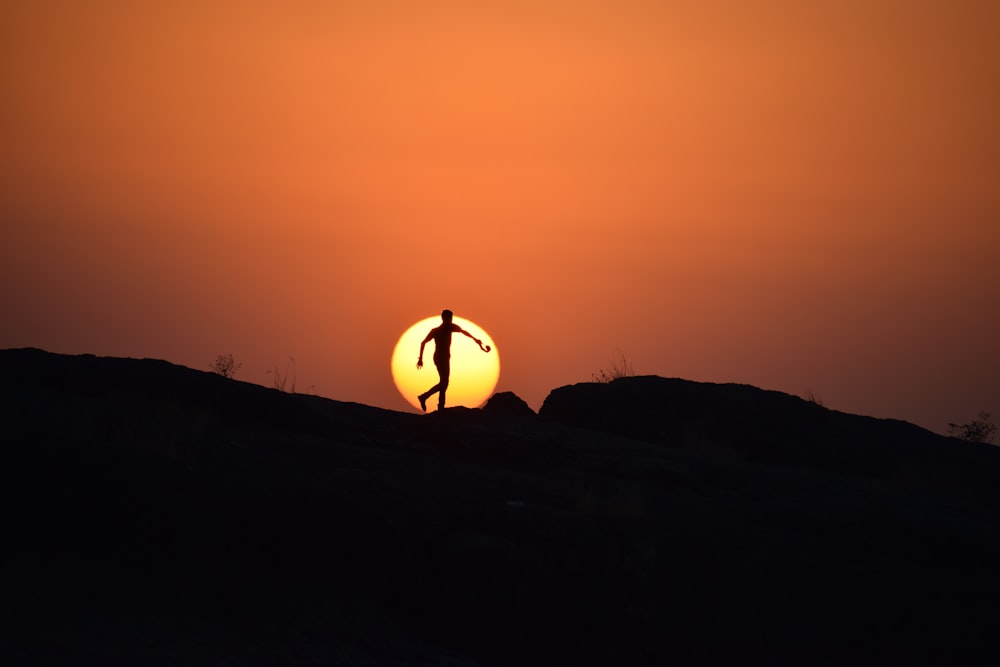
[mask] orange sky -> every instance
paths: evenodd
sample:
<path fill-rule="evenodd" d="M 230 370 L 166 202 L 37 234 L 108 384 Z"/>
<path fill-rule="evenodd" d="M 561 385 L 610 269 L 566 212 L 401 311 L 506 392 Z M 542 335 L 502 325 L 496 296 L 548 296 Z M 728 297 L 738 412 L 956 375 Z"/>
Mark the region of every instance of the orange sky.
<path fill-rule="evenodd" d="M 161 358 L 202 369 L 228 351 L 244 363 L 238 378 L 268 384 L 267 370 L 295 357 L 299 386 L 330 397 L 407 411 L 388 372 L 393 344 L 409 325 L 446 307 L 488 329 L 502 351 L 500 390 L 512 390 L 537 409 L 551 388 L 589 379 L 621 349 L 640 373 L 750 384 L 802 395 L 811 391 L 834 409 L 910 420 L 940 432 L 985 410 L 1000 416 L 1000 59 L 1000 5 L 986 1 L 580 2 L 76 2 L 7 0 L 0 7 L 0 347 L 34 346 L 59 352 Z"/>

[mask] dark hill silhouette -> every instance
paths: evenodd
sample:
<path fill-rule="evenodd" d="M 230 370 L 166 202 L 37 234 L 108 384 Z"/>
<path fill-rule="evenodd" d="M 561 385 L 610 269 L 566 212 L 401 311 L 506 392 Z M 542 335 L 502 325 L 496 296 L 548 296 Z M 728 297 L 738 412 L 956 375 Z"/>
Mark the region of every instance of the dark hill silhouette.
<path fill-rule="evenodd" d="M 1000 597 L 998 522 L 1000 451 L 944 438 L 907 424 L 841 414 L 788 396 L 747 387 L 644 378 L 556 389 L 536 416 L 515 395 L 494 397 L 483 410 L 452 408 L 428 415 L 405 414 L 311 396 L 293 395 L 158 361 L 55 355 L 36 350 L 0 350 L 3 566 L 0 584 L 0 664 L 293 665 L 989 664 L 994 645 L 993 608 Z"/>
<path fill-rule="evenodd" d="M 894 479 L 957 491 L 993 493 L 1000 470 L 1000 450 L 984 443 L 959 443 L 903 421 L 846 414 L 794 396 L 746 385 L 701 383 L 650 376 L 621 378 L 609 383 L 588 383 L 556 389 L 547 397 L 540 412 L 542 418 L 669 446 L 723 454 L 754 463 L 805 467 L 881 479 Z"/>

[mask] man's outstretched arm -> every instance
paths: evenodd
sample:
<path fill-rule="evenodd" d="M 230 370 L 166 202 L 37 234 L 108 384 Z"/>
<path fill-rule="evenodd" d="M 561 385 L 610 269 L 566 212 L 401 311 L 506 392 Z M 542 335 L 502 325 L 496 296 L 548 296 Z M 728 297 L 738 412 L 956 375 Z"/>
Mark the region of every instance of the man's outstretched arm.
<path fill-rule="evenodd" d="M 423 363 L 422 359 L 425 345 L 432 339 L 435 331 L 436 330 L 432 329 L 423 340 L 420 345 L 420 350 L 417 363 L 417 369 L 419 370 L 423 367 Z"/>
<path fill-rule="evenodd" d="M 489 352 L 489 348 L 483 346 L 482 341 L 463 329 L 457 326 L 459 325 L 454 325 L 455 329 L 454 330 L 461 333 L 474 340 L 484 352 Z"/>

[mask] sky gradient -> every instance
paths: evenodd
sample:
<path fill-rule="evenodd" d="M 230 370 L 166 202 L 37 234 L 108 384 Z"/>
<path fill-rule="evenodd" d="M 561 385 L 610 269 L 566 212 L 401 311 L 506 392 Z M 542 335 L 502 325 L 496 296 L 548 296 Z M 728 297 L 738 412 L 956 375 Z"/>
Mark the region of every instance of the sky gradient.
<path fill-rule="evenodd" d="M 56 352 L 159 358 L 205 370 L 218 354 L 231 353 L 243 364 L 236 378 L 268 385 L 268 371 L 294 357 L 298 387 L 332 398 L 409 411 L 388 372 L 393 345 L 410 325 L 447 307 L 485 328 L 505 353 L 498 390 L 514 391 L 537 410 L 551 388 L 591 379 L 620 349 L 640 374 L 740 383 L 817 397 L 833 409 L 911 421 L 940 432 L 985 410 L 1000 416 L 1000 78 L 1000 5 L 987 1 L 548 2 L 12 2 L 0 5 L 0 347 L 36 346 Z"/>

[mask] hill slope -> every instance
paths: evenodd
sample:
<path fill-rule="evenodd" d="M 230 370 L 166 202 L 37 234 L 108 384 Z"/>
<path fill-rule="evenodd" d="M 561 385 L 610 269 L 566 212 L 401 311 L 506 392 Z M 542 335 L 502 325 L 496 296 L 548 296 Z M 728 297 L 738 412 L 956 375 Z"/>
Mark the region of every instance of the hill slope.
<path fill-rule="evenodd" d="M 992 647 L 992 607 L 1000 594 L 998 523 L 1000 451 L 942 438 L 913 426 L 835 413 L 784 395 L 743 387 L 647 378 L 562 388 L 552 392 L 538 416 L 491 408 L 415 416 L 268 389 L 157 361 L 61 356 L 34 350 L 0 350 L 0 416 L 3 420 L 4 593 L 0 607 L 0 658 L 5 664 L 286 665 L 356 665 L 733 664 L 942 663 L 957 655 L 970 662 Z"/>

